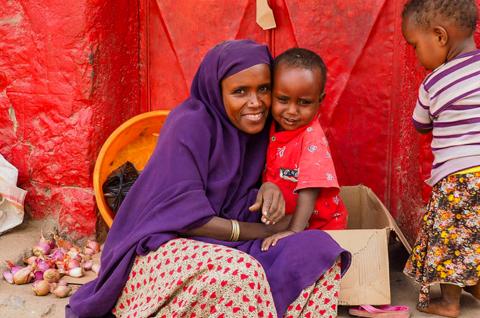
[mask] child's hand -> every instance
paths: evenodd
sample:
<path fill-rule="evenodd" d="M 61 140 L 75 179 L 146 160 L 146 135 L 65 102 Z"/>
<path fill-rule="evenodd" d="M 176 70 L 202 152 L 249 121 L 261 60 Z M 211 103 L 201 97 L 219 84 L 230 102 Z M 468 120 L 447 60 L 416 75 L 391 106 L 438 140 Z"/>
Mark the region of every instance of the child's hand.
<path fill-rule="evenodd" d="M 274 184 L 270 182 L 265 182 L 259 189 L 255 203 L 251 206 L 249 208 L 250 211 L 258 211 L 261 207 L 262 216 L 261 221 L 268 225 L 277 223 L 285 214 L 285 201 L 282 193 L 280 189 Z"/>
<path fill-rule="evenodd" d="M 281 232 L 268 237 L 263 240 L 261 248 L 262 251 L 267 251 L 270 247 L 271 246 L 275 246 L 280 239 L 287 237 L 296 233 L 296 232 L 290 230 L 286 230 L 288 231 Z"/>

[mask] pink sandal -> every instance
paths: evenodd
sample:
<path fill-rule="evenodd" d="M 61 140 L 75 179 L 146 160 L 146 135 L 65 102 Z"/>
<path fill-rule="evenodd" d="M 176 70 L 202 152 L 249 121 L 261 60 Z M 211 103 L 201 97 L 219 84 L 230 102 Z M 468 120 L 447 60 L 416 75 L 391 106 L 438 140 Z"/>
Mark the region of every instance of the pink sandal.
<path fill-rule="evenodd" d="M 355 316 L 359 317 L 380 318 L 410 318 L 410 310 L 408 306 L 395 306 L 385 305 L 376 307 L 369 305 L 363 305 L 356 308 L 349 309 L 349 314 Z"/>

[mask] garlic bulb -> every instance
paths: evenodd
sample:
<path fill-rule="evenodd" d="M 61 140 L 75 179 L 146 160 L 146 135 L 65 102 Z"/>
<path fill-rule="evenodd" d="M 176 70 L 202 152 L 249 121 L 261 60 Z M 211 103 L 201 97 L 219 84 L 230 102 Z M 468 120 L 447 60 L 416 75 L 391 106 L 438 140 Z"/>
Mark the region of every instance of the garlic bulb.
<path fill-rule="evenodd" d="M 92 265 L 92 269 L 91 269 L 94 273 L 98 274 L 100 270 L 101 265 L 96 263 Z"/>
<path fill-rule="evenodd" d="M 88 247 L 85 247 L 84 249 L 84 253 L 85 255 L 89 255 L 90 256 L 95 254 L 95 251 L 92 249 Z"/>
<path fill-rule="evenodd" d="M 74 269 L 72 268 L 80 267 L 80 262 L 78 260 L 74 259 L 70 259 L 67 263 L 66 265 L 68 266 L 65 266 L 69 269 Z"/>
<path fill-rule="evenodd" d="M 60 298 L 68 297 L 71 291 L 72 290 L 70 286 L 64 286 L 60 285 L 56 287 L 53 292 L 54 295 Z"/>
<path fill-rule="evenodd" d="M 88 240 L 87 242 L 87 246 L 85 247 L 87 247 L 92 250 L 93 250 L 94 253 L 98 253 L 100 250 L 100 244 L 97 242 L 92 240 Z"/>
<path fill-rule="evenodd" d="M 49 244 L 45 242 L 39 242 L 37 245 L 32 248 L 32 251 L 35 256 L 41 256 L 46 255 L 50 252 L 50 248 L 51 249 Z"/>
<path fill-rule="evenodd" d="M 77 267 L 73 268 L 68 271 L 68 275 L 72 277 L 78 278 L 83 276 L 84 275 L 83 270 L 81 267 Z"/>
<path fill-rule="evenodd" d="M 23 262 L 24 260 L 24 264 L 25 263 L 29 265 L 31 265 L 35 263 L 37 258 L 37 256 L 29 256 L 31 257 L 24 258 Z"/>
<path fill-rule="evenodd" d="M 92 269 L 93 263 L 90 259 L 89 261 L 84 262 L 82 266 L 85 271 L 88 271 Z"/>
<path fill-rule="evenodd" d="M 59 281 L 60 279 L 60 273 L 55 269 L 48 269 L 48 270 L 44 272 L 43 277 L 48 283 L 55 283 Z"/>
<path fill-rule="evenodd" d="M 34 281 L 39 281 L 44 279 L 44 272 L 40 271 L 35 271 L 34 274 Z"/>
<path fill-rule="evenodd" d="M 4 279 L 9 283 L 11 284 L 15 283 L 13 281 L 13 275 L 11 271 L 4 271 L 3 274 Z"/>
<path fill-rule="evenodd" d="M 44 280 L 41 280 L 34 282 L 32 285 L 33 290 L 37 296 L 44 296 L 46 295 L 50 292 L 49 287 L 50 287 L 48 282 Z"/>
<path fill-rule="evenodd" d="M 32 277 L 33 279 L 32 268 L 29 266 L 28 266 L 18 270 L 13 276 L 13 280 L 15 284 L 19 285 L 28 283 L 28 281 L 29 283 Z"/>

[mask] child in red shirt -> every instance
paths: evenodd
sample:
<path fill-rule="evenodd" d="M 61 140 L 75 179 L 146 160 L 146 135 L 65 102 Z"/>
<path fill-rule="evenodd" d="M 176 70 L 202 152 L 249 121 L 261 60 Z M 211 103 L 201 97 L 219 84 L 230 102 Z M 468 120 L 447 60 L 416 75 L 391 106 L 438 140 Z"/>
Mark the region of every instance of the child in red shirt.
<path fill-rule="evenodd" d="M 262 242 L 262 250 L 268 250 L 269 246 L 274 246 L 278 240 L 306 229 L 320 229 L 324 230 L 345 229 L 347 221 L 347 212 L 339 196 L 339 186 L 326 138 L 319 122 L 318 113 L 319 107 L 323 99 L 326 80 L 326 67 L 322 59 L 315 53 L 309 50 L 298 48 L 291 48 L 280 55 L 274 60 L 272 102 L 272 113 L 274 120 L 271 129 L 264 176 L 264 182 L 273 182 L 281 189 L 286 203 L 285 212 L 293 215 L 287 230 L 268 237 Z"/>

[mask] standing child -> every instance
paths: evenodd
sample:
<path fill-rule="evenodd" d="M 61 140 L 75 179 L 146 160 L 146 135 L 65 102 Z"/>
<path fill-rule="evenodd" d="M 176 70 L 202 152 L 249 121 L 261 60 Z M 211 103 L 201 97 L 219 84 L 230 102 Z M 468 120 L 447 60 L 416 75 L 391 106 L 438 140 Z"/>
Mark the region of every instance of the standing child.
<path fill-rule="evenodd" d="M 319 107 L 325 95 L 324 90 L 326 82 L 326 67 L 322 59 L 314 52 L 299 48 L 292 48 L 279 55 L 274 61 L 274 82 L 272 94 L 272 114 L 275 121 L 272 125 L 270 142 L 267 153 L 266 168 L 264 175 L 264 181 L 274 182 L 282 191 L 285 201 L 285 213 L 293 215 L 287 230 L 269 237 L 263 241 L 262 250 L 267 250 L 279 240 L 307 228 L 328 230 L 345 228 L 347 216 L 346 210 L 339 196 L 339 187 L 329 149 L 327 141 L 319 122 L 318 113 Z"/>
<path fill-rule="evenodd" d="M 432 148 L 434 160 L 430 178 L 426 182 L 433 187 L 431 198 L 422 222 L 422 226 L 411 256 L 406 265 L 404 272 L 421 284 L 418 310 L 447 317 L 458 317 L 460 313 L 460 296 L 463 289 L 480 299 L 480 107 L 480 51 L 476 47 L 473 36 L 477 20 L 477 8 L 475 0 L 410 0 L 405 6 L 403 13 L 403 34 L 407 42 L 414 47 L 420 63 L 427 69 L 434 71 L 425 78 L 419 89 L 419 96 L 413 115 L 413 121 L 416 129 L 423 133 L 433 131 Z M 441 298 L 429 301 L 429 287 L 438 282 L 441 288 Z"/>

